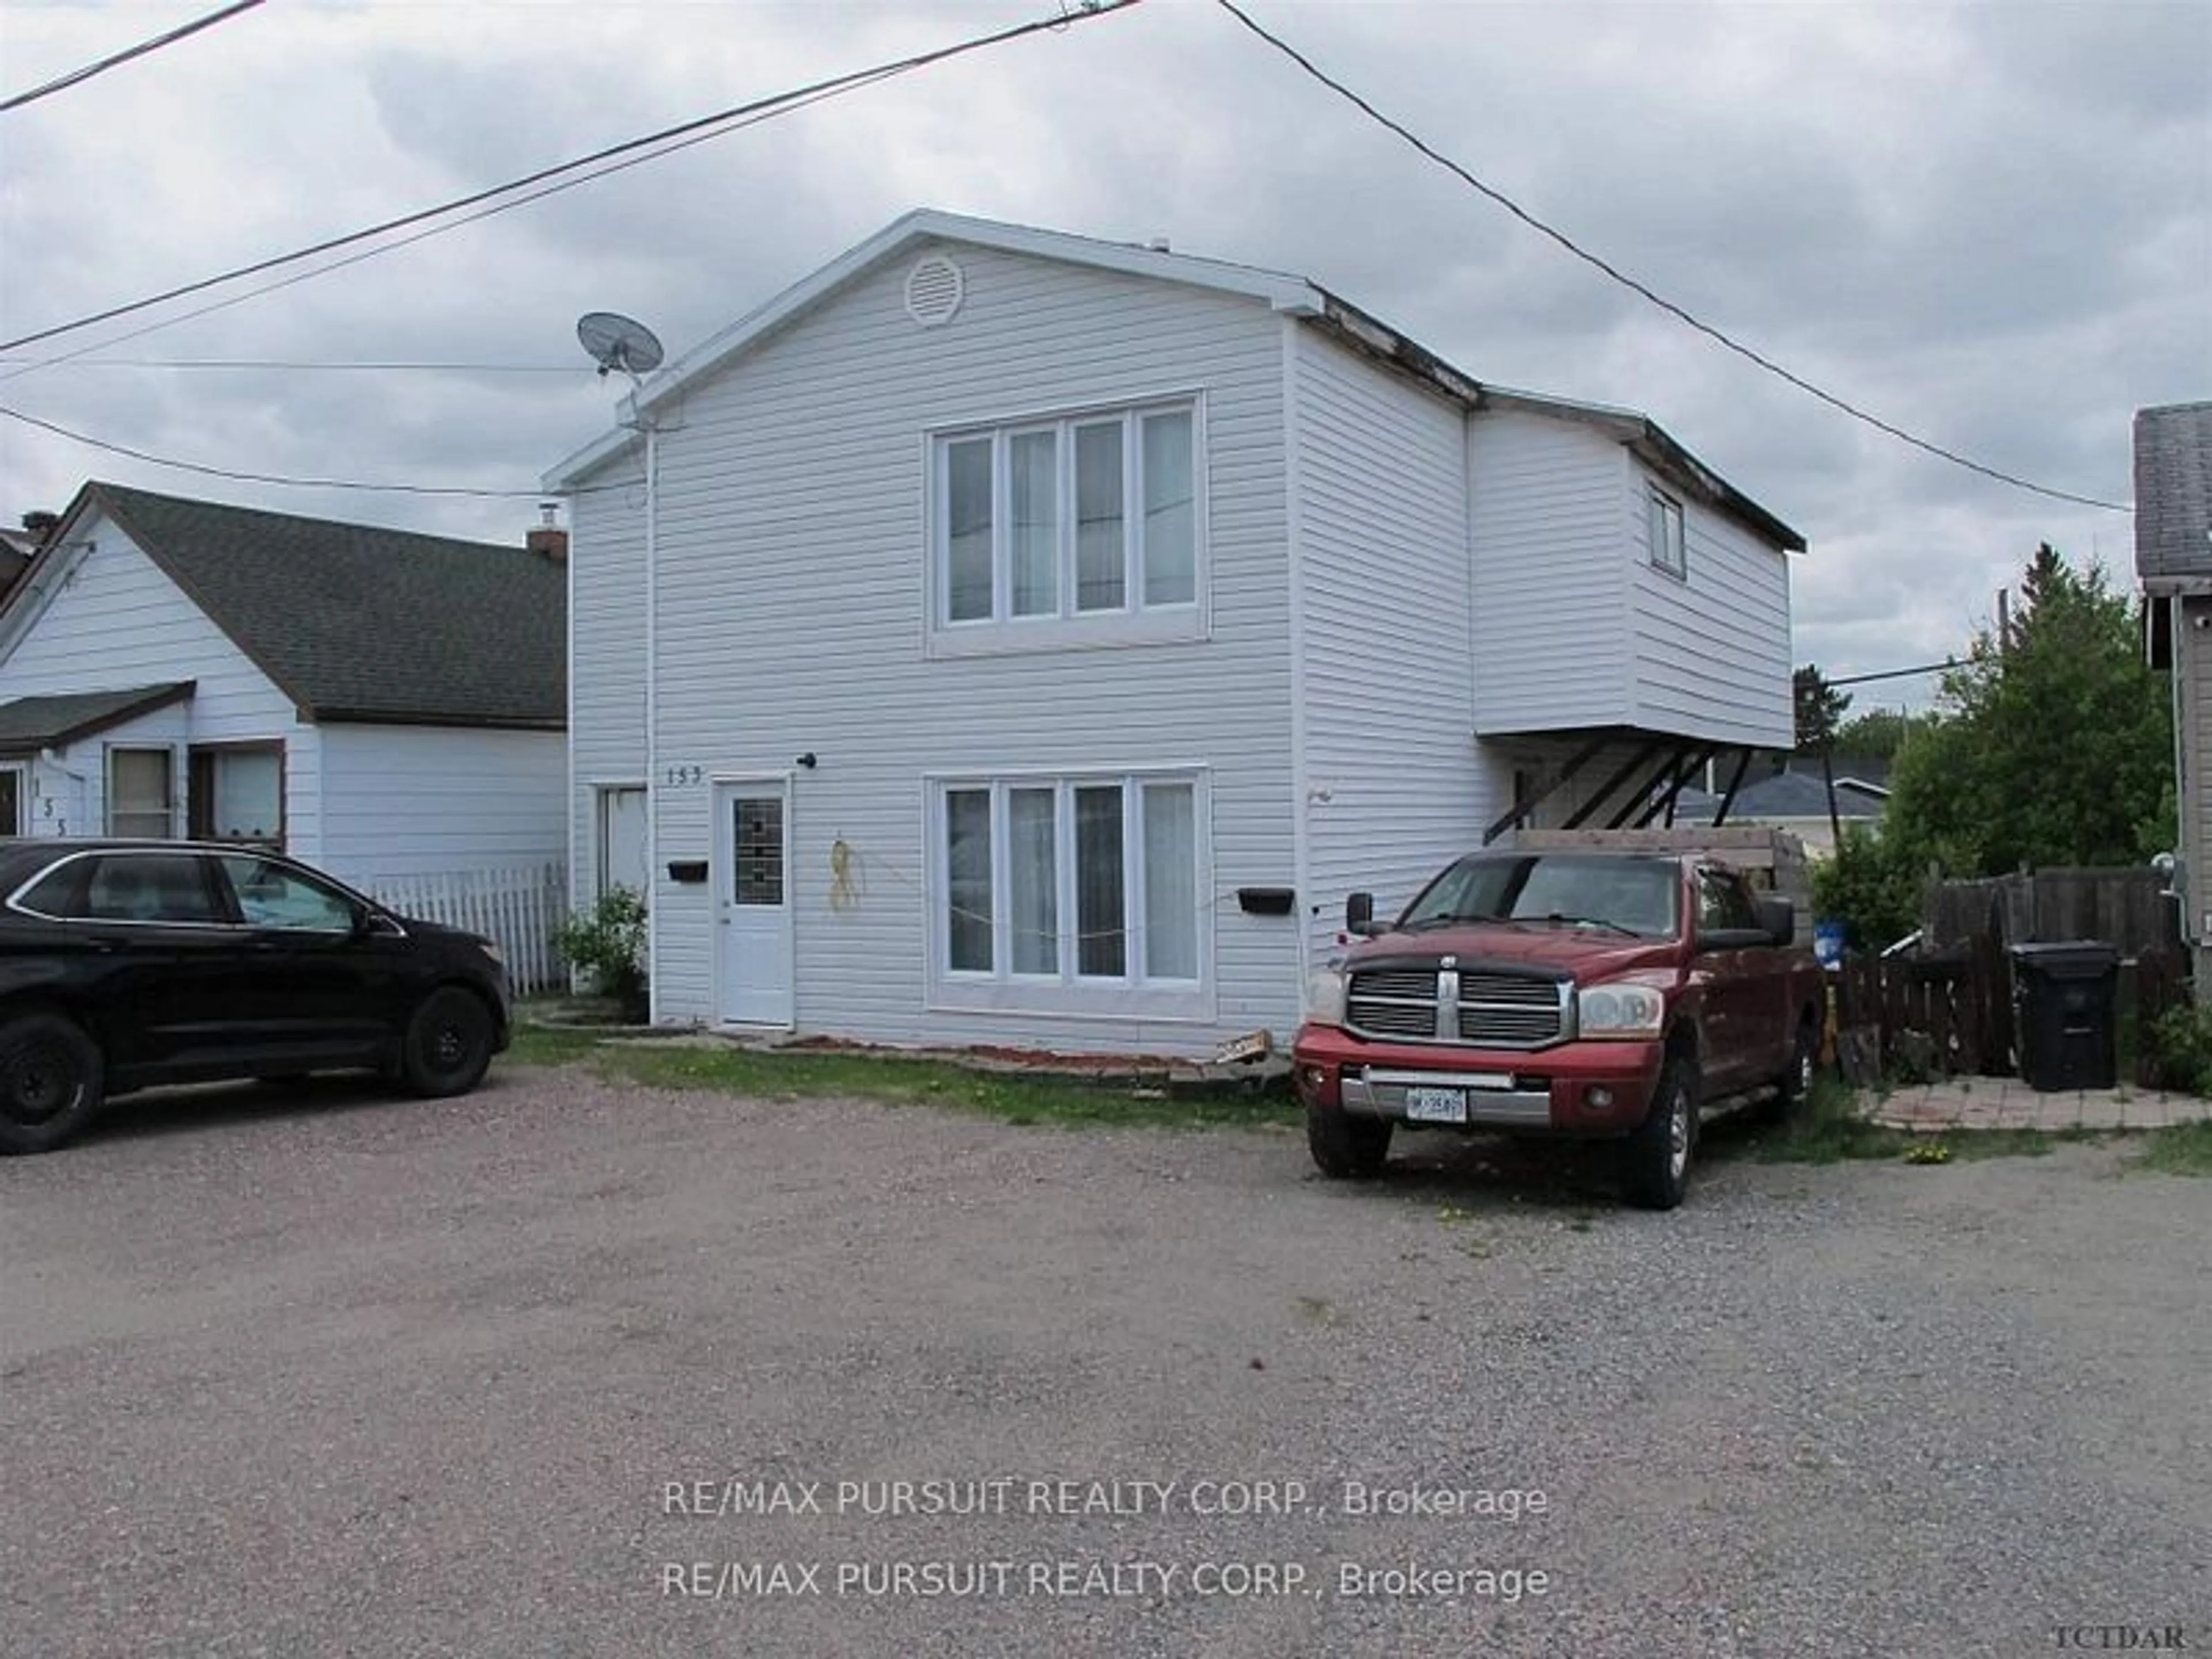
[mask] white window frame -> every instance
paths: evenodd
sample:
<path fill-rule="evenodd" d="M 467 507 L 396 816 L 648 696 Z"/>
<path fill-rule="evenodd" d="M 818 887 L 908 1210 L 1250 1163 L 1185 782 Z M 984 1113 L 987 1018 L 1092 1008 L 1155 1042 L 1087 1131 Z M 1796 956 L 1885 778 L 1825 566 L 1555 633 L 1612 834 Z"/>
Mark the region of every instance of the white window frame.
<path fill-rule="evenodd" d="M 925 434 L 927 655 L 933 659 L 1089 647 L 1130 646 L 1202 640 L 1210 635 L 1206 414 L 1203 396 L 1187 391 L 1118 404 L 1059 410 L 937 428 Z M 1151 416 L 1187 415 L 1191 423 L 1192 599 L 1149 605 L 1144 600 L 1143 422 Z M 1118 419 L 1122 428 L 1124 604 L 1115 610 L 1077 610 L 1077 542 L 1074 517 L 1077 429 Z M 1015 437 L 1046 430 L 1055 432 L 1058 602 L 1056 613 L 1018 617 L 1012 614 L 1011 489 L 1010 445 Z M 954 444 L 983 439 L 992 442 L 992 612 L 988 617 L 953 621 L 950 616 L 949 455 Z"/>
<path fill-rule="evenodd" d="M 1215 1000 L 1210 778 L 1204 765 L 1184 763 L 998 770 L 931 775 L 925 779 L 925 842 L 929 875 L 926 884 L 928 1008 L 936 1011 L 1050 1014 L 1199 1024 L 1214 1021 Z M 1147 785 L 1184 784 L 1192 789 L 1196 979 L 1153 980 L 1146 978 L 1146 882 L 1141 791 Z M 1078 939 L 1073 800 L 1077 788 L 1110 785 L 1122 789 L 1124 974 L 1116 979 L 1082 975 Z M 1055 789 L 1055 882 L 1060 969 L 1056 975 L 1016 974 L 1012 968 L 1008 794 L 1016 789 Z M 956 970 L 951 966 L 949 852 L 945 801 L 951 793 L 988 790 L 991 798 L 992 970 Z"/>
<path fill-rule="evenodd" d="M 1647 486 L 1647 527 L 1649 562 L 1655 568 L 1680 580 L 1687 580 L 1687 515 L 1682 501 L 1654 485 Z M 1671 538 L 1667 534 L 1670 525 L 1674 532 Z M 1670 539 L 1673 558 L 1668 556 Z"/>
<path fill-rule="evenodd" d="M 183 793 L 179 784 L 176 744 L 154 743 L 118 743 L 104 745 L 102 756 L 102 821 L 106 836 L 144 839 L 179 840 L 178 822 Z M 167 783 L 165 793 L 166 826 L 158 836 L 117 829 L 116 758 L 124 753 L 140 754 L 159 753 L 166 759 Z"/>

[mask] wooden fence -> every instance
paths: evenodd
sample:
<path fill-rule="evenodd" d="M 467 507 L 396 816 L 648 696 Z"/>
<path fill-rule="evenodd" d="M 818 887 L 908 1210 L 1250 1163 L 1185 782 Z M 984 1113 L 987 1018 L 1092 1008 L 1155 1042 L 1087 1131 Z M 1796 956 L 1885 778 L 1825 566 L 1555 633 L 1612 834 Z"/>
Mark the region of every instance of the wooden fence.
<path fill-rule="evenodd" d="M 536 866 L 379 878 L 362 884 L 362 890 L 401 915 L 469 930 L 490 938 L 501 946 L 512 984 L 519 995 L 567 986 L 568 972 L 553 944 L 569 908 L 564 867 L 558 863 Z"/>
<path fill-rule="evenodd" d="M 2182 949 L 2179 906 L 2169 892 L 2167 878 L 2155 868 L 2146 867 L 2051 869 L 1985 879 L 1942 881 L 1929 888 L 1925 905 L 1925 950 L 1947 955 L 1986 936 L 2001 945 L 2100 940 L 2114 945 L 2124 958 Z"/>
<path fill-rule="evenodd" d="M 2016 1030 L 2013 961 L 2006 948 L 1985 933 L 1944 957 L 1912 958 L 1847 957 L 1833 976 L 1837 1024 L 1846 1069 L 1901 1070 L 1942 1075 L 2017 1075 L 2020 1033 Z M 2146 1035 L 2162 1013 L 2189 1000 L 2186 959 L 2179 951 L 2160 949 L 2120 960 L 2115 992 L 2114 1021 L 2121 1072 L 2143 1087 L 2162 1087 L 2157 1054 Z M 1869 1040 L 1879 1044 L 1874 1054 L 1865 1052 Z"/>

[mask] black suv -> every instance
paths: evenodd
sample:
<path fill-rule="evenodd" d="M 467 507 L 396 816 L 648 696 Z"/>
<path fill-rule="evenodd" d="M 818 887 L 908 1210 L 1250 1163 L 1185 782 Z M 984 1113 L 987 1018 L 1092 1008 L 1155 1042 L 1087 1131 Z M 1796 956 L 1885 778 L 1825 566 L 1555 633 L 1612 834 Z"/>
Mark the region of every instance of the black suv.
<path fill-rule="evenodd" d="M 185 842 L 31 839 L 0 842 L 0 1153 L 38 1153 L 60 1145 L 97 1113 L 106 1097 L 155 1085 L 243 1079 L 283 1079 L 325 1069 L 375 1069 L 420 1095 L 441 1097 L 471 1091 L 509 1039 L 512 996 L 496 945 L 474 934 L 401 917 L 295 861 L 251 848 Z"/>

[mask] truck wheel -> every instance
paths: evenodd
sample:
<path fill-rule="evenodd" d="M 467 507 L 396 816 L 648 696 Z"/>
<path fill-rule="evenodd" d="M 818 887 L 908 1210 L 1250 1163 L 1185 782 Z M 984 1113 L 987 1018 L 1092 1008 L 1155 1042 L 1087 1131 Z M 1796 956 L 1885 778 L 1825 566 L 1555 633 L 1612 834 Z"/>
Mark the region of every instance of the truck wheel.
<path fill-rule="evenodd" d="M 1819 1037 L 1814 1021 L 1808 1016 L 1798 1024 L 1789 1068 L 1780 1080 L 1778 1096 L 1765 1109 L 1765 1115 L 1769 1122 L 1785 1123 L 1798 1118 L 1809 1099 L 1818 1060 Z"/>
<path fill-rule="evenodd" d="M 1359 1117 L 1338 1110 L 1308 1107 L 1306 1116 L 1309 1146 L 1314 1162 L 1324 1176 L 1333 1179 L 1369 1179 L 1378 1174 L 1385 1164 L 1395 1125 L 1389 1120 Z"/>
<path fill-rule="evenodd" d="M 1680 1204 L 1686 1194 L 1689 1167 L 1698 1133 L 1695 1073 L 1691 1062 L 1680 1055 L 1668 1058 L 1662 1068 L 1646 1118 L 1620 1146 L 1620 1180 L 1626 1202 L 1638 1208 L 1668 1211 Z"/>
<path fill-rule="evenodd" d="M 100 1048 L 81 1027 L 57 1012 L 34 1012 L 0 1023 L 0 1154 L 33 1154 L 49 1151 L 69 1139 L 98 1112 L 103 1101 L 104 1060 Z"/>

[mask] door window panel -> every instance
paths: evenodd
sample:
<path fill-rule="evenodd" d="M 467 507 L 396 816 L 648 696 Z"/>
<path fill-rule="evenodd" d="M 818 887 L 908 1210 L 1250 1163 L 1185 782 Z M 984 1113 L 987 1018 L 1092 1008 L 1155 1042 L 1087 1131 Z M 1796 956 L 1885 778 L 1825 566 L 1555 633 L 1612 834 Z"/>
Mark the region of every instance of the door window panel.
<path fill-rule="evenodd" d="M 116 854 L 96 858 L 88 884 L 83 913 L 92 920 L 164 924 L 210 924 L 225 921 L 207 884 L 201 860 L 194 854 Z"/>
<path fill-rule="evenodd" d="M 340 933 L 352 931 L 356 907 L 336 891 L 268 860 L 243 854 L 222 857 L 217 863 L 228 884 L 241 920 L 250 927 Z"/>
<path fill-rule="evenodd" d="M 784 902 L 784 848 L 781 799 L 774 798 L 740 799 L 734 801 L 734 900 L 740 906 L 778 907 Z"/>

